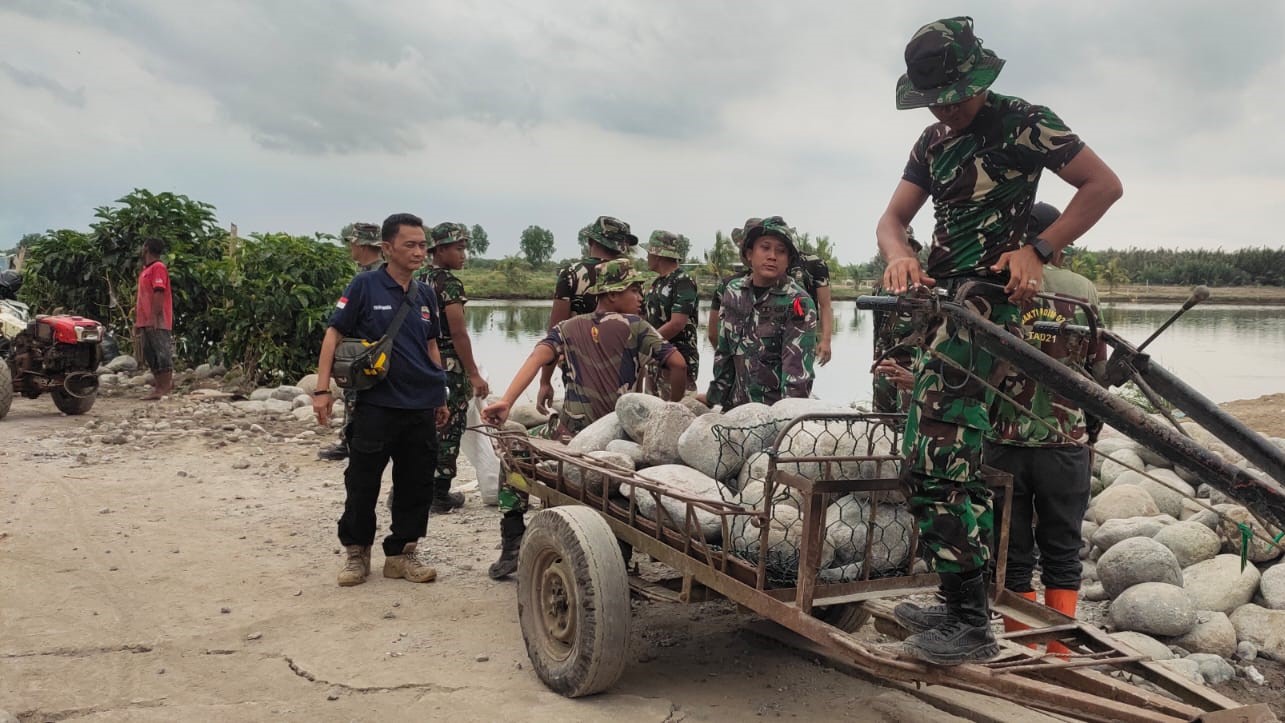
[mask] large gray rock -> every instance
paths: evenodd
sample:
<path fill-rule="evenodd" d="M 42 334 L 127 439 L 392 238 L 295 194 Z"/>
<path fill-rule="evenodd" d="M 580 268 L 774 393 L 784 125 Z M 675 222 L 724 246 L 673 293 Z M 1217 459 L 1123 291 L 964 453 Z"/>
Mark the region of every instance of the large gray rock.
<path fill-rule="evenodd" d="M 129 355 L 119 355 L 106 363 L 105 365 L 112 373 L 133 372 L 138 370 L 139 366 L 137 360 L 133 357 Z"/>
<path fill-rule="evenodd" d="M 311 407 L 313 398 L 309 395 L 305 394 L 300 394 L 291 400 L 292 407 L 295 409 L 302 407 Z"/>
<path fill-rule="evenodd" d="M 1178 674 L 1192 682 L 1199 685 L 1203 685 L 1206 682 L 1200 672 L 1199 664 L 1195 661 L 1176 658 L 1159 662 L 1160 665 Z"/>
<path fill-rule="evenodd" d="M 1144 655 L 1155 661 L 1168 660 L 1176 657 L 1166 644 L 1146 634 L 1132 631 L 1119 631 L 1108 634 L 1111 638 L 1130 647 L 1139 654 Z"/>
<path fill-rule="evenodd" d="M 509 413 L 509 419 L 519 422 L 526 428 L 530 428 L 545 424 L 550 420 L 547 414 L 541 414 L 537 411 L 536 404 L 531 402 L 519 402 L 512 407 Z"/>
<path fill-rule="evenodd" d="M 1241 571 L 1239 556 L 1224 554 L 1192 565 L 1183 570 L 1183 585 L 1200 609 L 1230 613 L 1237 608 L 1250 602 L 1258 586 L 1261 573 L 1252 565 L 1247 565 Z"/>
<path fill-rule="evenodd" d="M 1130 449 L 1123 449 L 1109 454 L 1111 459 L 1104 459 L 1098 476 L 1110 487 L 1120 475 L 1131 468 L 1138 469 L 1145 469 L 1145 463 L 1138 454 Z"/>
<path fill-rule="evenodd" d="M 1137 537 L 1124 540 L 1103 553 L 1097 562 L 1098 574 L 1107 594 L 1114 598 L 1140 583 L 1165 583 L 1179 586 L 1183 584 L 1183 573 L 1174 555 L 1169 549 L 1149 538 Z"/>
<path fill-rule="evenodd" d="M 710 407 L 697 399 L 694 393 L 689 393 L 680 401 L 692 411 L 695 416 L 702 416 L 712 412 Z"/>
<path fill-rule="evenodd" d="M 306 406 L 301 406 L 294 408 L 291 412 L 291 416 L 296 420 L 302 422 L 310 422 L 315 421 L 315 413 L 311 405 Z M 256 402 L 255 404 L 260 404 Z"/>
<path fill-rule="evenodd" d="M 773 507 L 773 514 L 767 529 L 766 553 L 768 566 L 780 575 L 797 571 L 803 527 L 803 522 L 797 509 L 786 504 Z M 757 560 L 763 547 L 763 528 L 753 524 L 755 517 L 748 515 L 738 515 L 733 520 L 730 531 L 730 546 L 737 554 L 752 560 Z M 823 541 L 819 569 L 829 568 L 834 560 L 834 550 L 828 541 Z"/>
<path fill-rule="evenodd" d="M 567 445 L 568 450 L 572 452 L 585 453 L 596 451 L 604 451 L 609 442 L 623 437 L 624 431 L 615 412 L 612 412 L 595 421 L 575 436 Z"/>
<path fill-rule="evenodd" d="M 632 441 L 624 439 L 616 439 L 607 443 L 604 451 L 623 454 L 631 458 L 634 464 L 635 469 L 641 468 L 645 466 L 643 450 L 642 445 Z"/>
<path fill-rule="evenodd" d="M 900 464 L 891 460 L 881 462 L 859 459 L 869 457 L 882 457 L 895 455 L 888 437 L 880 434 L 871 439 L 864 424 L 854 424 L 841 420 L 808 420 L 792 425 L 784 434 L 781 445 L 783 456 L 800 458 L 815 457 L 852 457 L 851 461 L 782 463 L 781 468 L 812 480 L 827 479 L 864 480 L 883 478 L 894 479 L 900 475 Z"/>
<path fill-rule="evenodd" d="M 1259 590 L 1267 608 L 1279 610 L 1285 610 L 1285 563 L 1277 563 L 1263 572 L 1260 579 Z"/>
<path fill-rule="evenodd" d="M 1208 685 L 1220 685 L 1226 683 L 1235 677 L 1235 668 L 1223 657 L 1215 654 L 1203 653 L 1193 653 L 1185 659 L 1197 663 L 1201 676 Z"/>
<path fill-rule="evenodd" d="M 1160 516 L 1136 517 L 1108 519 L 1094 530 L 1089 538 L 1093 545 L 1105 552 L 1121 541 L 1136 537 L 1153 537 L 1165 527 L 1173 523 L 1174 519 L 1166 515 Z"/>
<path fill-rule="evenodd" d="M 1160 511 L 1177 519 L 1182 513 L 1184 499 L 1196 495 L 1193 487 L 1178 477 L 1171 469 L 1154 469 L 1145 475 L 1131 471 L 1125 471 L 1118 476 L 1112 486 L 1118 486 L 1124 484 L 1134 484 L 1147 491 L 1152 497 Z"/>
<path fill-rule="evenodd" d="M 629 438 L 640 443 L 644 442 L 648 427 L 653 415 L 658 413 L 665 408 L 666 402 L 658 397 L 646 394 L 636 393 L 628 393 L 621 396 L 616 402 L 615 411 L 625 432 Z"/>
<path fill-rule="evenodd" d="M 756 452 L 746 459 L 736 477 L 735 486 L 737 490 L 745 490 L 751 487 L 755 482 L 761 486 L 765 484 L 769 470 L 771 459 L 767 452 Z M 798 499 L 801 503 L 801 495 Z"/>
<path fill-rule="evenodd" d="M 583 485 L 591 492 L 602 495 L 605 484 L 608 489 L 608 494 L 617 492 L 621 486 L 619 480 L 606 473 L 587 469 L 574 465 L 566 464 L 564 468 L 564 474 L 567 480 L 575 485 Z M 597 451 L 588 453 L 584 456 L 605 467 L 626 476 L 635 470 L 634 462 L 628 455 L 609 451 Z"/>
<path fill-rule="evenodd" d="M 826 538 L 833 547 L 835 562 L 839 564 L 860 563 L 864 566 L 870 528 L 873 527 L 873 539 L 869 547 L 870 565 L 873 572 L 882 573 L 901 568 L 909 558 L 911 533 L 916 522 L 904 504 L 882 499 L 877 505 L 872 505 L 870 498 L 847 495 L 830 505 L 826 513 Z"/>
<path fill-rule="evenodd" d="M 1135 485 L 1110 486 L 1093 500 L 1091 506 L 1094 521 L 1100 524 L 1112 519 L 1159 515 L 1160 512 L 1152 497 L 1143 489 Z"/>
<path fill-rule="evenodd" d="M 300 378 L 293 386 L 297 387 L 305 394 L 311 395 L 316 390 L 317 382 L 317 374 L 309 374 Z M 218 376 L 225 372 L 222 367 L 216 365 L 210 369 L 212 376 Z M 330 384 L 330 390 L 338 399 L 341 390 L 332 380 Z"/>
<path fill-rule="evenodd" d="M 275 398 L 270 398 L 262 401 L 264 413 L 279 415 L 292 412 L 295 408 L 292 400 L 283 400 Z"/>
<path fill-rule="evenodd" d="M 723 494 L 717 481 L 692 468 L 682 465 L 672 464 L 647 468 L 636 472 L 638 476 L 685 495 L 721 503 Z M 706 541 L 716 543 L 721 540 L 721 525 L 719 516 L 696 507 L 695 516 Z M 662 496 L 662 506 L 670 521 L 667 525 L 679 530 L 686 530 L 686 503 L 669 496 Z M 635 496 L 639 513 L 654 520 L 656 510 L 655 499 L 647 491 L 639 489 Z M 630 488 L 626 486 L 620 490 L 629 497 Z"/>
<path fill-rule="evenodd" d="M 766 493 L 765 484 L 760 481 L 752 481 L 740 488 L 736 496 L 736 502 L 744 508 L 766 511 L 767 507 L 764 500 Z M 773 490 L 772 506 L 785 505 L 800 509 L 802 505 L 801 494 L 793 488 L 778 484 Z"/>
<path fill-rule="evenodd" d="M 1145 582 L 1128 588 L 1111 602 L 1108 615 L 1115 629 L 1147 633 L 1152 635 L 1173 636 L 1185 635 L 1195 627 L 1197 620 L 1197 611 L 1194 602 L 1184 589 L 1175 585 L 1159 582 Z"/>
<path fill-rule="evenodd" d="M 682 462 L 679 450 L 679 441 L 683 433 L 696 418 L 692 411 L 682 404 L 675 402 L 667 402 L 658 410 L 652 412 L 641 442 L 646 463 L 650 465 L 672 464 Z"/>
<path fill-rule="evenodd" d="M 678 452 L 683 463 L 700 471 L 708 476 L 717 478 L 723 481 L 732 480 L 740 470 L 746 457 L 736 439 L 728 439 L 729 431 L 722 436 L 715 433 L 714 426 L 729 429 L 726 418 L 721 414 L 710 413 L 696 417 L 678 438 Z"/>
<path fill-rule="evenodd" d="M 249 401 L 264 401 L 272 398 L 273 389 L 266 387 L 259 387 L 252 391 L 249 397 Z"/>
<path fill-rule="evenodd" d="M 1257 646 L 1259 655 L 1285 662 L 1285 611 L 1268 609 L 1254 604 L 1248 604 L 1239 608 L 1229 616 L 1239 639 L 1243 641 L 1248 640 Z"/>
<path fill-rule="evenodd" d="M 1248 524 L 1254 532 L 1248 548 L 1248 560 L 1252 562 L 1264 562 L 1278 559 L 1282 554 L 1282 549 L 1271 542 L 1272 538 L 1281 531 L 1267 528 L 1260 523 L 1242 506 L 1221 504 L 1214 507 L 1222 514 L 1218 531 L 1223 542 L 1222 551 L 1230 553 L 1239 553 L 1241 544 L 1241 535 L 1238 523 Z"/>
<path fill-rule="evenodd" d="M 1132 450 L 1135 451 L 1148 467 L 1152 467 L 1164 469 L 1172 469 L 1173 465 L 1170 460 L 1146 447 L 1139 444 Z M 1167 425 L 1168 421 L 1161 421 L 1161 424 Z"/>
<path fill-rule="evenodd" d="M 1218 554 L 1222 542 L 1216 533 L 1204 525 L 1194 521 L 1188 520 L 1163 527 L 1153 536 L 1154 540 L 1168 548 L 1173 552 L 1181 567 L 1186 568 L 1196 563 L 1211 559 Z"/>
<path fill-rule="evenodd" d="M 805 414 L 833 412 L 850 413 L 852 409 L 836 402 L 807 398 L 792 398 L 788 397 L 777 401 L 770 408 L 774 419 L 778 422 L 778 426 L 783 428 L 785 424 L 794 419 Z"/>
<path fill-rule="evenodd" d="M 298 396 L 306 394 L 302 388 L 295 386 L 287 385 L 283 385 L 276 388 L 272 391 L 271 398 L 283 401 L 292 401 Z"/>
<path fill-rule="evenodd" d="M 1168 643 L 1193 653 L 1207 653 L 1230 658 L 1236 651 L 1237 645 L 1236 632 L 1226 613 L 1201 610 L 1197 614 L 1197 625 L 1185 635 L 1167 639 Z"/>

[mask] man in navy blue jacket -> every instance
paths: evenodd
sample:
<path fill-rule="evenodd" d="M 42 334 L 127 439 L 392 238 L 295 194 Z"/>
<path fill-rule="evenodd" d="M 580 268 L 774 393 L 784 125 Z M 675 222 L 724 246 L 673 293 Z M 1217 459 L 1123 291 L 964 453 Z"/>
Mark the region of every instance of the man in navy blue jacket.
<path fill-rule="evenodd" d="M 370 572 L 370 551 L 376 531 L 375 512 L 383 471 L 391 458 L 393 489 L 391 533 L 382 541 L 385 557 L 384 576 L 428 583 L 436 578 L 436 571 L 419 560 L 415 552 L 419 539 L 425 536 L 432 491 L 432 471 L 436 466 L 436 428 L 448 420 L 445 379 L 437 344 L 441 313 L 432 287 L 411 278 L 425 260 L 427 245 L 422 219 L 410 214 L 393 214 L 382 223 L 381 236 L 386 266 L 356 275 L 339 300 L 324 339 L 320 355 L 313 406 L 319 424 L 328 424 L 334 403 L 329 390 L 334 351 L 343 337 L 358 337 L 373 341 L 383 336 L 408 295 L 412 305 L 393 341 L 388 376 L 369 389 L 358 392 L 351 413 L 348 466 L 345 471 L 346 504 L 338 525 L 338 535 L 346 551 L 345 564 L 337 579 L 341 587 L 362 584 Z"/>

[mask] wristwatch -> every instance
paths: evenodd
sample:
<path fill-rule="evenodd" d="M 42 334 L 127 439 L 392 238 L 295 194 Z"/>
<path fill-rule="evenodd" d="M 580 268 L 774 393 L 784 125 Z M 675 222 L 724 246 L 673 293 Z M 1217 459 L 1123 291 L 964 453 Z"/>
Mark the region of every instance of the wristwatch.
<path fill-rule="evenodd" d="M 1041 237 L 1037 237 L 1027 244 L 1034 250 L 1043 263 L 1047 263 L 1052 257 L 1056 251 L 1051 242 Z"/>

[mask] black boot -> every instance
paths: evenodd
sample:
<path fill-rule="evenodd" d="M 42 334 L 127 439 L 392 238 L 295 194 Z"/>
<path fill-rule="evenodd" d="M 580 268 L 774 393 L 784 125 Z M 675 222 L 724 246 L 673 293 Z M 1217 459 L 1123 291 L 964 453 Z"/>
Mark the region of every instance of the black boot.
<path fill-rule="evenodd" d="M 489 577 L 496 580 L 506 577 L 517 570 L 521 544 L 526 528 L 524 518 L 521 512 L 516 511 L 505 514 L 501 520 L 502 546 L 500 557 L 489 567 L 488 572 Z"/>
<path fill-rule="evenodd" d="M 341 441 L 331 446 L 320 449 L 317 455 L 319 459 L 330 461 L 341 461 L 345 459 L 349 456 L 349 452 L 347 444 L 345 440 Z"/>
<path fill-rule="evenodd" d="M 434 497 L 430 509 L 432 514 L 444 514 L 464 506 L 465 498 L 462 493 L 449 491 L 449 486 L 444 493 L 439 494 L 435 490 Z"/>
<path fill-rule="evenodd" d="M 897 622 L 912 633 L 919 633 L 942 625 L 946 622 L 948 613 L 947 593 L 944 582 L 938 592 L 938 596 L 944 602 L 932 605 L 922 606 L 907 602 L 900 603 L 894 607 L 893 614 Z M 988 589 L 993 573 L 988 568 L 983 575 L 983 588 Z"/>
<path fill-rule="evenodd" d="M 904 641 L 906 652 L 921 660 L 938 665 L 954 665 L 988 660 L 998 655 L 999 648 L 990 626 L 990 614 L 985 579 L 979 570 L 967 576 L 947 573 L 940 574 L 947 601 L 946 621 L 941 625 L 911 636 Z"/>

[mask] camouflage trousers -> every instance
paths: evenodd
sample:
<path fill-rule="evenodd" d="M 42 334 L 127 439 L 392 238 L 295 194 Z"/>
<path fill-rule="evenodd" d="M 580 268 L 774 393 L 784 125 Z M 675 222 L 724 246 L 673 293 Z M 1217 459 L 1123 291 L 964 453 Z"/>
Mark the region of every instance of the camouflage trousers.
<path fill-rule="evenodd" d="M 529 504 L 529 493 L 524 479 L 518 474 L 502 469 L 500 490 L 498 496 L 498 508 L 501 513 L 510 513 L 521 514 L 527 511 Z M 551 424 L 542 424 L 528 430 L 529 436 L 547 439 L 553 439 L 554 429 Z"/>
<path fill-rule="evenodd" d="M 907 396 L 890 381 L 885 377 L 876 374 L 873 378 L 872 401 L 872 407 L 875 412 L 890 414 L 902 413 Z"/>
<path fill-rule="evenodd" d="M 666 368 L 657 363 L 653 362 L 647 365 L 647 376 L 649 384 L 646 391 L 664 399 L 670 399 Z M 678 349 L 686 363 L 686 391 L 694 393 L 697 389 L 697 381 L 700 361 L 698 352 L 694 349 Z"/>
<path fill-rule="evenodd" d="M 466 426 L 468 408 L 472 395 L 472 385 L 456 360 L 444 359 L 446 368 L 447 394 L 447 405 L 450 415 L 447 425 L 438 431 L 438 454 L 433 487 L 435 496 L 441 498 L 446 496 L 457 473 L 457 466 L 461 439 Z"/>
<path fill-rule="evenodd" d="M 972 342 L 968 329 L 943 320 L 928 335 L 930 352 L 920 355 L 915 368 L 915 383 L 903 439 L 903 451 L 908 460 L 909 506 L 916 519 L 924 555 L 938 572 L 964 573 L 985 567 L 990 557 L 994 522 L 993 495 L 981 475 L 983 444 L 992 427 L 990 417 L 995 394 L 986 385 L 936 357 L 933 352 L 951 360 L 998 387 L 1003 371 L 995 357 Z M 1020 309 L 1002 297 L 972 297 L 964 303 L 994 323 L 1005 327 L 1020 322 Z"/>

